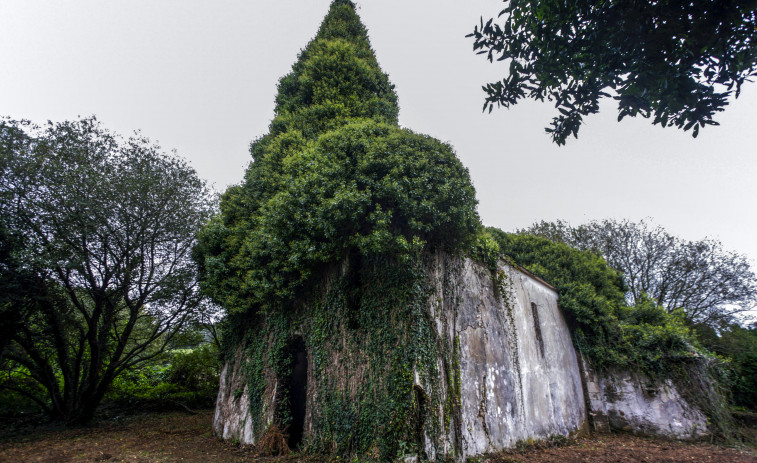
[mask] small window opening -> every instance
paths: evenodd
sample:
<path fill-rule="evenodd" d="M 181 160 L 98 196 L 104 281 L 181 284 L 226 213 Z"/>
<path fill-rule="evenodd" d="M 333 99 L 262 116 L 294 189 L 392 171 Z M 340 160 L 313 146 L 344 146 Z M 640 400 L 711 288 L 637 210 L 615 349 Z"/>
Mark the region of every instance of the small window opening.
<path fill-rule="evenodd" d="M 544 343 L 543 339 L 539 316 L 538 306 L 532 302 L 531 304 L 533 319 L 535 335 L 539 352 L 543 359 L 545 352 Z"/>

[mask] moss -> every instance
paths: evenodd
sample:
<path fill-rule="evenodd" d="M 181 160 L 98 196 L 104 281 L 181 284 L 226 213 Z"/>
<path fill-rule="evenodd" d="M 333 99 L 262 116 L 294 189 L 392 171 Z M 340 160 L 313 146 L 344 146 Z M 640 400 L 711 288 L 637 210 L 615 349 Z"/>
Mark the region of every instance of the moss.
<path fill-rule="evenodd" d="M 415 374 L 432 389 L 429 395 L 433 403 L 439 375 L 436 370 L 437 344 L 424 306 L 429 296 L 419 264 L 409 266 L 390 257 L 379 257 L 363 262 L 359 270 L 361 274 L 357 287 L 349 274 L 342 275 L 339 282 L 331 287 L 311 312 L 311 324 L 303 327 L 312 345 L 314 370 L 311 376 L 316 379 L 315 392 L 319 402 L 313 416 L 313 426 L 320 431 L 307 443 L 310 450 L 349 455 L 364 455 L 376 450 L 382 459 L 389 459 L 396 455 L 402 441 L 418 446 L 416 424 L 413 417 L 418 415 L 419 404 L 414 394 Z M 432 404 L 427 408 L 434 413 L 437 408 Z"/>

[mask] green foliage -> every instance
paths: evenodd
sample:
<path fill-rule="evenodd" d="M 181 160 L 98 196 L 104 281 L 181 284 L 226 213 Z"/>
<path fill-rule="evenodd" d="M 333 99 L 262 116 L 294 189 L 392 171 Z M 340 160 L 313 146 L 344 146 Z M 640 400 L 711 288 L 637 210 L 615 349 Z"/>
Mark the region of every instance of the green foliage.
<path fill-rule="evenodd" d="M 125 371 L 158 355 L 187 320 L 205 308 L 197 287 L 195 265 L 190 256 L 195 234 L 212 213 L 214 203 L 204 183 L 186 163 L 168 154 L 139 134 L 125 140 L 105 129 L 93 117 L 71 122 L 50 123 L 42 129 L 24 121 L 0 119 L 0 229 L 3 241 L 0 251 L 0 329 L 3 335 L 0 344 L 0 388 L 24 395 L 53 417 L 69 424 L 87 424 L 113 379 Z"/>
<path fill-rule="evenodd" d="M 167 376 L 168 382 L 175 384 L 189 391 L 197 391 L 214 397 L 218 387 L 219 365 L 217 348 L 212 344 L 204 344 L 197 348 L 174 353 Z"/>
<path fill-rule="evenodd" d="M 291 73 L 280 80 L 275 117 L 268 133 L 251 144 L 252 162 L 241 185 L 230 188 L 221 199 L 221 212 L 202 231 L 194 254 L 201 270 L 203 290 L 228 310 L 224 331 L 225 357 L 229 361 L 241 346 L 254 429 L 265 429 L 264 408 L 270 398 L 272 380 L 286 386 L 294 368 L 290 343 L 301 336 L 312 362 L 311 385 L 319 406 L 311 408 L 313 426 L 319 430 L 305 445 L 305 449 L 389 461 L 401 452 L 422 445 L 423 426 L 438 426 L 439 419 L 420 420 L 421 409 L 437 413 L 443 408 L 437 392 L 421 399 L 412 387 L 417 373 L 433 392 L 440 390 L 437 337 L 424 310 L 428 295 L 419 257 L 435 250 L 458 251 L 468 249 L 481 226 L 476 211 L 475 193 L 467 172 L 448 145 L 397 126 L 397 98 L 386 75 L 379 68 L 362 24 L 349 1 L 334 1 L 315 39 L 303 50 Z M 283 428 L 292 420 L 287 386 L 276 388 L 273 404 L 276 424 Z M 478 248 L 497 245 L 490 239 Z M 439 429 L 428 429 L 430 435 L 439 435 Z"/>
<path fill-rule="evenodd" d="M 483 229 L 475 235 L 472 247 L 471 254 L 474 259 L 486 265 L 489 270 L 493 272 L 496 272 L 498 268 L 498 262 L 501 257 L 501 251 L 499 243 L 489 230 Z M 495 229 L 495 233 L 499 231 Z"/>
<path fill-rule="evenodd" d="M 310 298 L 307 306 L 295 311 L 274 311 L 247 326 L 239 345 L 244 346 L 244 362 L 254 427 L 263 429 L 262 413 L 265 395 L 271 391 L 270 377 L 278 378 L 280 384 L 285 384 L 294 367 L 288 345 L 293 338 L 302 336 L 313 367 L 309 377 L 316 383 L 310 385 L 319 404 L 311 410 L 313 425 L 319 431 L 303 444 L 307 451 L 376 458 L 380 461 L 389 461 L 400 452 L 400 441 L 416 449 L 418 442 L 418 431 L 421 426 L 429 426 L 430 435 L 438 435 L 438 419 L 420 423 L 415 418 L 420 407 L 413 385 L 415 371 L 424 383 L 437 387 L 440 376 L 436 362 L 439 355 L 436 335 L 425 309 L 428 293 L 418 255 L 409 259 L 386 255 L 365 257 L 355 254 L 348 265 L 326 287 L 322 287 Z M 276 419 L 283 427 L 290 421 L 286 387 L 276 389 Z M 438 394 L 432 394 L 426 401 L 425 408 L 436 414 L 441 405 Z M 333 267 L 330 274 L 341 267 Z"/>
<path fill-rule="evenodd" d="M 391 253 L 408 254 L 423 248 L 428 244 L 453 246 L 477 226 L 474 193 L 466 172 L 449 148 L 435 140 L 381 124 L 367 122 L 349 125 L 320 137 L 307 149 L 287 157 L 281 173 L 284 180 L 280 190 L 263 205 L 256 218 L 254 233 L 244 238 L 244 247 L 234 259 L 245 264 L 246 286 L 252 288 L 251 299 L 262 306 L 271 301 L 289 300 L 309 281 L 314 272 L 324 264 L 337 261 L 354 249 L 364 255 Z"/>
<path fill-rule="evenodd" d="M 734 389 L 733 395 L 735 404 L 749 408 L 753 410 L 757 410 L 757 353 L 753 352 L 743 356 L 738 359 L 738 375 Z"/>
<path fill-rule="evenodd" d="M 7 369 L 4 365 L 3 382 L 17 386 L 13 389 L 5 388 L 0 388 L 0 416 L 4 417 L 8 416 L 15 417 L 31 413 L 39 413 L 40 409 L 40 405 L 29 396 L 44 396 L 45 392 L 42 386 L 38 383 L 29 379 L 29 371 L 22 368 Z"/>
<path fill-rule="evenodd" d="M 172 408 L 178 403 L 188 407 L 207 407 L 213 404 L 217 394 L 220 369 L 218 350 L 213 344 L 203 344 L 195 348 L 170 351 L 150 362 L 124 372 L 114 380 L 105 398 L 120 403 L 148 404 Z"/>
<path fill-rule="evenodd" d="M 465 169 L 447 144 L 397 127 L 397 103 L 393 87 L 379 67 L 362 26 L 350 2 L 334 2 L 315 39 L 302 52 L 291 73 L 280 81 L 276 112 L 269 134 L 251 144 L 252 162 L 242 185 L 230 188 L 222 197 L 221 212 L 200 234 L 195 256 L 200 266 L 204 290 L 229 311 L 250 313 L 280 309 L 311 288 L 323 268 L 355 252 L 365 256 L 385 254 L 409 256 L 421 249 L 456 249 L 479 228 L 474 188 Z"/>
<path fill-rule="evenodd" d="M 575 248 L 599 253 L 611 267 L 623 273 L 628 288 L 627 297 L 635 303 L 641 303 L 644 298 L 651 297 L 670 312 L 683 309 L 688 322 L 693 325 L 709 325 L 716 329 L 735 320 L 738 315 L 749 312 L 757 306 L 757 280 L 746 256 L 725 250 L 720 242 L 710 239 L 688 241 L 671 235 L 664 229 L 645 220 L 639 222 L 608 220 L 594 221 L 573 228 L 563 221 L 535 223 L 523 232 L 565 243 Z"/>
<path fill-rule="evenodd" d="M 506 0 L 501 23 L 495 19 L 483 20 L 469 36 L 474 38 L 474 50 L 509 65 L 507 78 L 484 86 L 487 96 L 484 108 L 492 109 L 494 105 L 509 107 L 525 97 L 554 101 L 559 114 L 546 130 L 557 144 L 564 144 L 568 136 L 577 134 L 584 116 L 598 112 L 600 98 L 610 97 L 619 102 L 619 120 L 626 116 L 653 117 L 653 124 L 693 130 L 693 137 L 706 125 L 718 125 L 713 119 L 714 114 L 724 109 L 731 94 L 738 97 L 742 84 L 757 73 L 757 4 L 753 1 L 698 0 L 694 1 L 663 0 L 652 2 L 605 1 L 591 0 L 565 2 L 561 0 Z"/>
<path fill-rule="evenodd" d="M 691 357 L 695 358 L 701 355 L 696 340 L 687 324 L 681 311 L 669 313 L 651 298 L 641 300 L 634 305 L 620 308 L 619 313 L 620 322 L 619 327 L 623 336 L 624 343 L 633 354 L 633 362 L 657 373 L 664 373 L 670 363 Z"/>
<path fill-rule="evenodd" d="M 731 324 L 724 324 L 717 329 L 706 326 L 696 326 L 696 334 L 706 348 L 718 355 L 728 360 L 728 383 L 731 388 L 732 401 L 736 406 L 748 408 L 757 412 L 757 324 L 746 328 L 733 323 Z"/>
<path fill-rule="evenodd" d="M 366 119 L 396 125 L 398 113 L 397 97 L 387 75 L 381 71 L 369 42 L 367 32 L 356 13 L 351 2 L 335 1 L 332 5 L 316 36 L 302 52 L 291 73 L 281 79 L 276 100 L 276 116 L 272 122 L 270 134 L 261 140 L 265 144 L 267 140 L 288 132 L 293 132 L 309 139 L 352 122 Z M 252 152 L 254 160 L 258 161 L 260 151 L 254 146 Z"/>
<path fill-rule="evenodd" d="M 308 445 L 315 450 L 331 450 L 333 445 L 338 445 L 337 453 L 359 455 L 377 452 L 381 461 L 389 461 L 400 452 L 400 443 L 404 442 L 418 452 L 418 426 L 435 426 L 439 420 L 429 419 L 423 424 L 414 420 L 420 406 L 413 388 L 415 371 L 423 383 L 432 385 L 425 409 L 435 413 L 440 409 L 440 399 L 433 391 L 439 376 L 436 362 L 439 354 L 435 333 L 424 307 L 428 293 L 422 269 L 417 260 L 411 265 L 402 260 L 380 257 L 369 259 L 360 266 L 360 283 L 356 285 L 348 273 L 332 287 L 311 313 L 314 328 L 306 341 L 314 362 L 317 395 L 323 399 L 318 413 L 313 417 L 315 426 L 321 430 Z M 335 367 L 322 361 L 335 356 L 340 358 L 339 372 L 324 372 Z M 438 435 L 439 429 L 428 428 L 429 435 Z"/>
<path fill-rule="evenodd" d="M 572 326 L 574 341 L 578 349 L 587 356 L 594 366 L 601 368 L 616 367 L 637 368 L 649 374 L 664 374 L 669 364 L 683 358 L 699 355 L 692 335 L 686 326 L 681 312 L 669 313 L 649 297 L 640 298 L 633 306 L 627 305 L 622 275 L 608 266 L 599 255 L 589 251 L 579 251 L 567 245 L 532 235 L 508 234 L 494 228 L 488 228 L 488 232 L 498 241 L 503 254 L 555 286 L 559 294 L 560 307 L 564 310 Z"/>

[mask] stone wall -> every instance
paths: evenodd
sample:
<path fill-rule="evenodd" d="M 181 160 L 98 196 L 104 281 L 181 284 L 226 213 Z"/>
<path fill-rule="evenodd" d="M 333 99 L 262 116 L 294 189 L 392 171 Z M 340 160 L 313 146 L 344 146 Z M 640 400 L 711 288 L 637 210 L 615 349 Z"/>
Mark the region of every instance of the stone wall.
<path fill-rule="evenodd" d="M 600 374 L 592 370 L 588 363 L 583 362 L 586 387 L 590 405 L 590 413 L 594 430 L 598 432 L 608 432 L 612 431 L 627 432 L 643 435 L 654 435 L 680 439 L 693 439 L 708 435 L 709 431 L 706 417 L 702 412 L 691 405 L 682 397 L 671 380 L 653 381 L 643 375 L 617 371 Z"/>
<path fill-rule="evenodd" d="M 585 429 L 586 413 L 579 367 L 568 328 L 559 308 L 555 290 L 540 280 L 501 262 L 498 269 L 499 277 L 495 280 L 489 270 L 467 258 L 450 274 L 455 281 L 451 286 L 453 294 L 446 294 L 440 298 L 447 306 L 441 315 L 438 308 L 432 308 L 437 319 L 455 320 L 447 335 L 455 338 L 458 349 L 461 388 L 460 407 L 460 442 L 461 458 L 512 447 L 519 441 L 547 438 L 556 435 L 566 436 Z"/>
<path fill-rule="evenodd" d="M 220 376 L 220 387 L 216 402 L 216 406 L 213 423 L 213 429 L 216 435 L 224 439 L 235 441 L 241 444 L 254 444 L 258 431 L 252 418 L 250 408 L 250 396 L 244 372 L 245 352 L 240 347 L 232 361 L 228 362 L 223 366 Z M 265 429 L 273 420 L 272 398 L 275 394 L 276 382 L 271 378 L 266 394 L 267 398 L 264 402 L 263 419 L 264 423 L 257 425 Z"/>
<path fill-rule="evenodd" d="M 496 273 L 469 259 L 454 258 L 439 254 L 426 270 L 431 288 L 427 310 L 441 345 L 446 346 L 437 359 L 440 377 L 432 384 L 424 384 L 416 372 L 414 393 L 420 402 L 433 395 L 440 409 L 427 414 L 424 436 L 426 457 L 433 460 L 448 458 L 463 461 L 468 457 L 513 447 L 520 441 L 545 439 L 588 431 L 589 415 L 596 431 L 618 430 L 680 438 L 696 437 L 708 433 L 705 415 L 685 402 L 671 382 L 657 383 L 622 372 L 599 375 L 578 358 L 554 288 L 533 275 L 500 262 Z M 234 359 L 223 367 L 214 423 L 216 435 L 251 445 L 261 430 L 272 422 L 277 387 L 275 375 L 267 378 L 261 423 L 251 419 L 249 398 L 244 376 L 245 353 L 241 348 Z M 305 438 L 319 433 L 313 424 L 313 414 L 318 412 L 319 400 L 314 388 L 313 367 L 311 358 L 307 373 L 308 395 L 304 426 Z M 340 375 L 342 352 L 329 357 L 329 375 Z M 350 377 L 355 381 L 363 377 L 359 371 Z M 429 436 L 429 429 L 437 430 Z"/>

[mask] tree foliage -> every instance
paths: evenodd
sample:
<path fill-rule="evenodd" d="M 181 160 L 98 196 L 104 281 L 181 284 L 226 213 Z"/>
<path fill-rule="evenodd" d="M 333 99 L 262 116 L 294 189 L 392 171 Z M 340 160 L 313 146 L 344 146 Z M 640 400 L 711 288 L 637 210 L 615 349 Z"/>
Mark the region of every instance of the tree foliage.
<path fill-rule="evenodd" d="M 733 403 L 738 406 L 757 411 L 757 325 L 743 327 L 738 324 L 725 322 L 719 324 L 716 329 L 710 326 L 697 326 L 697 336 L 707 349 L 729 360 L 730 373 L 729 377 Z"/>
<path fill-rule="evenodd" d="M 500 16 L 503 20 L 482 20 L 469 37 L 474 37 L 474 50 L 486 55 L 490 61 L 505 61 L 509 66 L 509 73 L 504 79 L 484 86 L 487 97 L 483 109 L 499 106 L 509 107 L 525 97 L 554 101 L 559 113 L 546 130 L 557 144 L 564 144 L 568 135 L 577 135 L 584 116 L 598 112 L 600 98 L 612 98 L 618 102 L 620 121 L 623 117 L 641 115 L 664 127 L 673 126 L 693 131 L 694 137 L 704 125 L 718 125 L 712 118 L 727 105 L 729 96 L 739 96 L 742 84 L 757 73 L 757 2 L 732 0 L 663 0 L 648 2 L 620 0 L 599 1 L 525 0 L 505 0 L 506 5 Z"/>
<path fill-rule="evenodd" d="M 734 316 L 747 312 L 757 307 L 757 280 L 746 257 L 736 253 L 724 250 L 720 242 L 709 239 L 691 242 L 671 235 L 661 227 L 652 225 L 646 221 L 636 223 L 628 221 L 603 220 L 573 227 L 562 221 L 537 223 L 524 232 L 566 243 L 581 250 L 591 250 L 602 255 L 610 266 L 623 273 L 628 289 L 628 298 L 634 303 L 647 296 L 652 297 L 670 312 L 683 308 L 689 323 L 715 326 L 720 323 L 732 321 Z"/>
<path fill-rule="evenodd" d="M 218 347 L 214 344 L 203 343 L 192 348 L 178 349 L 169 349 L 161 355 L 136 367 L 125 371 L 114 380 L 105 397 L 105 401 L 120 409 L 128 409 L 134 407 L 162 410 L 180 408 L 185 410 L 197 407 L 212 407 L 218 394 L 220 367 Z"/>
<path fill-rule="evenodd" d="M 251 312 L 281 307 L 310 286 L 324 265 L 342 260 L 348 255 L 408 254 L 431 247 L 455 247 L 479 227 L 475 196 L 468 173 L 449 146 L 431 138 L 397 127 L 398 106 L 393 87 L 378 65 L 365 30 L 349 1 L 334 1 L 315 38 L 305 48 L 289 74 L 280 79 L 275 117 L 267 134 L 251 144 L 252 161 L 241 185 L 230 188 L 222 197 L 220 214 L 202 231 L 196 257 L 202 270 L 204 290 L 229 311 Z"/>
<path fill-rule="evenodd" d="M 179 328 L 201 305 L 191 253 L 197 230 L 208 219 L 214 204 L 205 186 L 190 167 L 139 135 L 124 140 L 101 127 L 93 117 L 72 122 L 50 123 L 43 129 L 8 119 L 0 121 L 0 209 L 2 238 L 0 306 L 4 339 L 1 354 L 3 375 L 0 386 L 29 396 L 55 418 L 70 423 L 87 423 L 114 378 L 124 371 L 159 354 Z"/>

